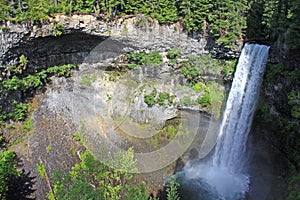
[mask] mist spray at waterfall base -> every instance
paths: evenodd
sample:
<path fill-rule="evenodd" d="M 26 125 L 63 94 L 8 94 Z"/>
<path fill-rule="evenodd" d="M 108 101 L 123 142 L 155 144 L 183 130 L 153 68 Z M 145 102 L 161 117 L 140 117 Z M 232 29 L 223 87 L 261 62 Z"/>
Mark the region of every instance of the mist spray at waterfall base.
<path fill-rule="evenodd" d="M 218 199 L 223 200 L 234 200 L 244 199 L 246 194 L 249 189 L 250 182 L 249 177 L 245 174 L 235 174 L 231 173 L 228 169 L 213 165 L 212 163 L 201 163 L 196 165 L 186 167 L 180 181 L 184 190 L 188 189 L 185 187 L 190 187 L 190 189 L 196 191 L 197 193 L 193 199 L 196 200 L 214 200 Z"/>
<path fill-rule="evenodd" d="M 250 131 L 253 118 L 264 71 L 267 60 L 269 47 L 264 45 L 252 44 L 245 44 L 240 56 L 226 106 L 214 151 L 210 156 L 203 161 L 196 164 L 187 164 L 184 169 L 179 180 L 184 187 L 190 187 L 190 189 L 196 191 L 197 195 L 194 199 L 209 200 L 221 199 L 230 200 L 237 200 L 244 199 L 249 189 L 250 179 L 247 173 L 247 163 L 248 159 L 247 148 L 247 139 Z"/>

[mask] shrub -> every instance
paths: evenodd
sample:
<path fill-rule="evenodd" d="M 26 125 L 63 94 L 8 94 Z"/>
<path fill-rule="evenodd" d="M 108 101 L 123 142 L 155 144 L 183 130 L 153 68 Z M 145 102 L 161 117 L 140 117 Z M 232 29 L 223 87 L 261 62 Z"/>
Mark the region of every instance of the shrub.
<path fill-rule="evenodd" d="M 180 57 L 181 53 L 181 49 L 179 48 L 173 48 L 173 49 L 167 52 L 166 57 L 169 59 L 174 60 Z"/>
<path fill-rule="evenodd" d="M 36 164 L 36 168 L 39 175 L 43 180 L 46 176 L 46 171 L 45 167 L 43 163 L 38 163 L 40 164 Z"/>
<path fill-rule="evenodd" d="M 128 63 L 127 66 L 129 69 L 135 69 L 139 66 L 135 63 Z"/>
<path fill-rule="evenodd" d="M 26 66 L 28 62 L 27 58 L 23 55 L 21 55 L 19 59 L 20 59 L 19 63 L 20 61 L 20 66 L 23 67 L 25 67 Z"/>
<path fill-rule="evenodd" d="M 54 66 L 47 69 L 47 73 L 50 73 L 50 75 L 55 75 L 59 77 L 65 76 L 63 77 L 69 77 L 71 74 L 71 69 L 76 69 L 78 66 L 75 64 L 66 64 L 64 65 L 58 66 Z"/>
<path fill-rule="evenodd" d="M 61 36 L 62 35 L 65 28 L 63 24 L 56 24 L 52 27 L 52 31 L 54 31 L 55 36 Z"/>
<path fill-rule="evenodd" d="M 152 105 L 156 104 L 156 102 L 155 97 L 154 97 L 150 95 L 144 95 L 144 102 L 149 106 L 154 106 Z"/>
<path fill-rule="evenodd" d="M 206 87 L 204 83 L 200 82 L 198 82 L 198 83 L 192 86 L 192 87 L 196 92 L 200 92 L 206 89 Z"/>
<path fill-rule="evenodd" d="M 29 89 L 31 88 L 32 89 L 39 87 L 37 86 L 41 86 L 43 85 L 42 78 L 38 75 L 40 74 L 33 75 L 29 74 L 29 75 L 25 77 L 21 80 L 22 86 L 22 91 L 25 92 Z"/>
<path fill-rule="evenodd" d="M 147 95 L 146 93 L 144 96 L 144 102 L 149 106 L 154 106 L 152 105 L 156 104 L 156 100 L 157 92 L 156 88 L 154 88 L 151 93 Z"/>
<path fill-rule="evenodd" d="M 132 186 L 128 186 L 128 192 L 129 193 L 125 194 L 125 199 L 128 200 L 149 200 L 149 196 L 146 189 L 144 184 L 142 184 L 137 188 L 136 188 Z"/>
<path fill-rule="evenodd" d="M 170 96 L 170 94 L 166 92 L 160 92 L 158 96 L 157 103 L 162 106 L 165 106 L 165 101 L 169 101 L 168 100 Z"/>
<path fill-rule="evenodd" d="M 187 62 L 186 62 L 182 63 L 181 73 L 183 74 L 183 75 L 187 80 L 190 84 L 191 85 L 193 85 L 197 83 L 198 82 L 198 78 L 201 74 L 196 68 L 194 64 Z"/>
<path fill-rule="evenodd" d="M 157 51 L 155 51 L 148 54 L 144 52 L 133 53 L 135 52 L 127 53 L 126 55 L 129 61 L 129 64 L 136 63 L 134 64 L 141 65 L 153 65 L 155 66 L 163 64 L 163 62 L 162 55 Z"/>
<path fill-rule="evenodd" d="M 25 119 L 27 115 L 28 104 L 21 103 L 17 103 L 15 100 L 13 107 L 14 105 L 13 112 L 9 114 L 9 117 L 16 121 L 21 121 L 25 120 Z"/>
<path fill-rule="evenodd" d="M 31 120 L 27 120 L 23 125 L 22 128 L 27 131 L 30 131 L 32 129 L 33 125 L 33 121 L 30 119 Z"/>
<path fill-rule="evenodd" d="M 206 92 L 203 96 L 198 98 L 197 100 L 199 104 L 203 107 L 206 107 L 210 105 L 211 103 L 211 98 L 209 92 Z"/>
<path fill-rule="evenodd" d="M 177 183 L 175 178 L 171 178 L 169 181 L 169 186 L 166 190 L 167 194 L 167 199 L 170 200 L 178 200 L 180 199 L 178 191 L 178 189 L 180 185 L 178 182 Z"/>
<path fill-rule="evenodd" d="M 16 76 L 14 76 L 11 78 L 3 80 L 1 84 L 4 89 L 9 90 L 18 90 L 20 86 L 21 82 L 21 80 Z"/>
<path fill-rule="evenodd" d="M 56 171 L 53 177 L 54 193 L 48 193 L 48 198 L 51 199 L 104 199 L 102 200 L 111 199 L 117 200 L 121 199 L 121 194 L 126 193 L 127 185 L 125 181 L 131 178 L 129 174 L 136 165 L 133 148 L 129 148 L 127 152 L 117 153 L 114 156 L 114 160 L 106 165 L 98 161 L 92 153 L 87 150 L 80 154 L 81 158 L 81 162 L 74 165 L 71 170 L 67 174 L 63 174 L 60 170 Z M 146 195 L 144 190 L 142 189 L 138 192 L 130 191 L 130 194 L 139 194 L 139 197 Z M 116 170 L 107 166 L 114 166 L 121 170 Z"/>
<path fill-rule="evenodd" d="M 224 76 L 226 76 L 230 74 L 233 74 L 234 73 L 237 62 L 237 60 L 228 60 L 226 61 L 225 61 L 222 68 L 222 72 Z"/>
<path fill-rule="evenodd" d="M 0 127 L 2 124 L 3 126 L 5 122 L 8 118 L 8 116 L 6 112 L 0 110 Z"/>

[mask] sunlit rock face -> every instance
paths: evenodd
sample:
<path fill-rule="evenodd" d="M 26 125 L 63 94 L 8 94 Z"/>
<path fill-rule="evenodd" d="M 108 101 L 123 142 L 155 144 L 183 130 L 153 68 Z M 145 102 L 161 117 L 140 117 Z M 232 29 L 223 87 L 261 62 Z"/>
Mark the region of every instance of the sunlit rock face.
<path fill-rule="evenodd" d="M 7 24 L 11 30 L 1 33 L 0 64 L 8 66 L 19 62 L 19 56 L 24 55 L 28 60 L 28 64 L 25 70 L 27 74 L 56 65 L 71 63 L 79 63 L 79 69 L 73 72 L 71 78 L 53 77 L 38 107 L 33 114 L 35 135 L 28 138 L 28 154 L 33 164 L 27 165 L 26 170 L 35 170 L 35 164 L 40 162 L 41 157 L 50 175 L 57 167 L 67 171 L 77 160 L 72 157 L 73 153 L 78 154 L 82 149 L 75 144 L 71 134 L 82 131 L 88 147 L 99 157 L 100 145 L 112 147 L 113 145 L 125 149 L 134 145 L 137 151 L 143 152 L 156 150 L 154 145 L 147 146 L 152 139 L 139 142 L 129 137 L 125 138 L 124 133 L 139 133 L 143 134 L 152 132 L 156 133 L 172 120 L 177 120 L 181 117 L 179 113 L 184 112 L 195 120 L 201 115 L 199 122 L 190 125 L 191 131 L 195 131 L 198 135 L 195 140 L 193 149 L 200 157 L 203 153 L 196 146 L 204 140 L 210 121 L 210 115 L 203 116 L 200 112 L 199 106 L 179 108 L 175 105 L 163 107 L 158 105 L 148 106 L 144 101 L 144 94 L 151 92 L 154 86 L 158 92 L 166 92 L 177 95 L 177 102 L 185 96 L 189 96 L 195 100 L 200 95 L 191 88 L 179 89 L 176 84 L 187 84 L 178 67 L 177 69 L 165 64 L 158 68 L 152 67 L 129 71 L 127 75 L 117 76 L 115 81 L 109 80 L 114 72 L 118 70 L 117 66 L 110 66 L 106 64 L 114 62 L 114 58 L 126 52 L 136 50 L 148 52 L 155 50 L 162 52 L 166 52 L 174 47 L 181 47 L 183 55 L 201 55 L 214 48 L 214 43 L 210 43 L 207 39 L 207 35 L 198 34 L 191 37 L 186 34 L 178 24 L 162 26 L 155 21 L 144 26 L 137 26 L 138 17 L 132 18 L 111 23 L 99 21 L 91 16 L 77 16 L 68 17 L 64 16 L 55 17 L 55 24 L 52 18 L 49 23 L 35 25 L 29 22 L 19 25 Z M 35 196 L 39 199 L 46 199 L 47 184 L 41 179 L 37 179 Z M 21 99 L 27 94 L 17 91 L 0 101 L 4 108 L 9 108 L 15 98 Z M 63 35 L 57 35 L 53 27 L 58 23 L 64 25 Z M 90 85 L 86 85 L 81 81 L 86 76 L 94 79 Z M 54 148 L 50 153 L 45 150 L 50 144 Z M 1 76 L 7 76 L 5 68 L 1 68 Z M 189 158 L 188 153 L 182 161 L 186 162 Z M 210 152 L 212 144 L 205 151 Z M 145 93 L 141 92 L 144 84 Z M 159 176 L 161 182 L 163 176 Z M 167 137 L 164 144 L 168 142 Z"/>
<path fill-rule="evenodd" d="M 241 49 L 242 43 L 235 49 L 229 50 L 223 49 L 217 45 L 207 32 L 187 34 L 180 23 L 168 25 L 161 25 L 155 20 L 150 20 L 143 16 L 139 16 L 128 18 L 121 18 L 111 22 L 98 20 L 95 16 L 89 15 L 75 15 L 69 16 L 61 15 L 57 15 L 49 18 L 49 21 L 37 24 L 29 21 L 21 24 L 13 24 L 9 22 L 1 22 L 1 25 L 9 29 L 0 31 L 0 65 L 10 65 L 18 62 L 19 56 L 23 54 L 32 60 L 30 64 L 33 66 L 47 64 L 52 65 L 58 63 L 71 62 L 81 62 L 84 57 L 103 39 L 110 37 L 145 50 L 158 50 L 162 51 L 172 49 L 170 48 L 181 46 L 183 53 L 194 54 L 201 54 L 210 52 L 218 57 L 237 58 Z M 57 24 L 62 25 L 62 30 L 57 31 Z M 146 22 L 140 26 L 141 21 Z"/>

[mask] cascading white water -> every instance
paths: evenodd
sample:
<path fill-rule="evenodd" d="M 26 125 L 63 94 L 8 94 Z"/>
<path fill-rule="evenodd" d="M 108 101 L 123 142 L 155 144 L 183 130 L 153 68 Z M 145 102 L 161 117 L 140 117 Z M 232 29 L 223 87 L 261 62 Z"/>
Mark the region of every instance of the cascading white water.
<path fill-rule="evenodd" d="M 232 173 L 240 173 L 243 168 L 245 158 L 246 144 L 249 132 L 251 127 L 253 116 L 258 98 L 259 88 L 261 84 L 266 62 L 267 60 L 269 47 L 264 45 L 252 44 L 245 44 L 239 60 L 230 92 L 227 102 L 222 124 L 221 125 L 214 156 L 213 157 L 213 164 L 221 168 L 225 168 Z"/>
<path fill-rule="evenodd" d="M 239 59 L 233 82 L 227 102 L 215 149 L 212 159 L 208 162 L 199 164 L 199 165 L 185 168 L 186 178 L 197 179 L 207 183 L 206 186 L 205 190 L 207 190 L 207 184 L 215 191 L 217 192 L 220 199 L 243 199 L 249 188 L 249 179 L 245 171 L 245 166 L 247 163 L 246 144 L 251 125 L 258 97 L 259 90 L 268 56 L 269 47 L 264 45 L 252 44 L 245 44 Z M 211 199 L 213 198 L 207 197 L 204 199 Z"/>

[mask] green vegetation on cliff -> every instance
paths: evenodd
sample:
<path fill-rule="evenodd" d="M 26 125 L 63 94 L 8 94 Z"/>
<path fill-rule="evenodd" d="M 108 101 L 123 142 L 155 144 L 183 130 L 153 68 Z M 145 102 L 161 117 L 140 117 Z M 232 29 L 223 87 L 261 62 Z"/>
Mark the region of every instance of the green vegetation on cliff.
<path fill-rule="evenodd" d="M 52 200 L 57 199 L 62 199 L 71 200 L 75 199 L 88 200 L 118 200 L 122 199 L 129 200 L 152 200 L 157 199 L 149 196 L 144 184 L 137 185 L 133 184 L 130 185 L 126 182 L 132 178 L 132 170 L 136 171 L 135 167 L 136 161 L 134 158 L 134 153 L 133 148 L 130 148 L 125 152 L 115 154 L 114 160 L 111 166 L 115 166 L 117 162 L 118 169 L 111 168 L 110 166 L 106 165 L 109 161 L 105 164 L 97 160 L 91 152 L 87 150 L 80 154 L 81 162 L 75 164 L 69 172 L 65 175 L 59 170 L 57 170 L 53 177 L 54 186 L 53 191 L 48 193 L 48 199 Z M 170 180 L 170 187 L 166 190 L 168 198 L 168 200 L 177 200 L 179 199 L 177 190 L 179 185 L 175 180 Z"/>
<path fill-rule="evenodd" d="M 150 53 L 142 52 L 135 52 L 127 53 L 126 56 L 130 64 L 142 65 L 153 66 L 157 66 L 163 64 L 163 60 L 162 55 L 157 51 L 155 51 Z"/>
<path fill-rule="evenodd" d="M 125 180 L 131 177 L 127 171 L 121 171 L 113 169 L 104 164 L 97 160 L 91 152 L 87 150 L 83 153 L 80 154 L 81 162 L 73 166 L 70 172 L 64 175 L 59 171 L 56 172 L 54 176 L 54 189 L 52 194 L 51 191 L 48 195 L 49 199 L 105 199 L 115 199 L 113 200 L 121 199 L 121 195 L 126 192 L 126 184 Z M 129 151 L 124 154 L 127 158 L 133 158 L 133 151 L 129 149 Z M 135 160 L 131 159 L 131 163 L 124 163 L 129 166 L 125 166 L 126 169 L 121 170 L 125 170 L 135 164 Z"/>
<path fill-rule="evenodd" d="M 6 78 L 0 81 L 0 90 L 1 94 L 0 99 L 5 98 L 6 94 L 16 91 L 20 91 L 25 94 L 29 95 L 30 94 L 41 86 L 42 86 L 47 82 L 49 77 L 54 76 L 62 77 L 62 76 L 66 77 L 70 76 L 71 70 L 78 66 L 73 64 L 68 64 L 60 66 L 55 66 L 28 74 L 25 69 L 28 62 L 25 56 L 21 55 L 20 58 L 19 64 L 12 66 L 1 66 L 2 70 L 6 73 Z M 23 121 L 27 116 L 28 108 L 28 104 L 21 101 L 25 99 L 16 98 L 13 102 L 11 111 L 3 111 L 3 105 L 1 105 L 0 110 L 0 126 L 6 121 L 10 120 L 19 121 Z"/>
<path fill-rule="evenodd" d="M 8 191 L 8 185 L 9 181 L 12 176 L 16 176 L 20 173 L 17 172 L 17 169 L 15 163 L 15 155 L 13 152 L 9 151 L 4 151 L 0 153 L 0 199 L 6 199 L 6 194 Z"/>
<path fill-rule="evenodd" d="M 272 41 L 278 41 L 283 42 L 290 45 L 290 47 L 296 49 L 300 47 L 299 37 L 300 35 L 300 25 L 299 27 L 300 19 L 300 4 L 298 0 L 259 0 L 257 1 L 250 1 L 250 7 L 248 15 L 247 24 L 247 35 L 249 38 L 260 39 L 258 40 L 265 39 Z"/>
<path fill-rule="evenodd" d="M 216 38 L 217 43 L 222 44 L 226 47 L 231 47 L 238 40 L 246 35 L 251 38 L 256 38 L 272 40 L 283 40 L 295 48 L 299 47 L 300 43 L 298 39 L 300 35 L 299 31 L 300 7 L 298 1 L 288 0 L 252 0 L 248 1 L 244 0 L 218 0 L 214 1 L 210 0 L 182 0 L 178 1 L 166 0 L 117 0 L 113 1 L 99 0 L 77 0 L 79 1 L 65 0 L 0 0 L 0 20 L 8 19 L 19 22 L 29 19 L 36 21 L 45 21 L 49 15 L 56 13 L 70 14 L 73 13 L 93 13 L 105 19 L 110 19 L 127 14 L 143 14 L 150 17 L 155 18 L 161 23 L 171 23 L 180 21 L 188 32 L 209 30 L 210 35 Z M 61 31 L 58 29 L 57 36 Z"/>
<path fill-rule="evenodd" d="M 255 119 L 255 126 L 259 126 L 261 132 L 266 134 L 267 140 L 279 150 L 281 154 L 288 162 L 288 168 L 280 176 L 285 181 L 281 189 L 283 192 L 284 190 L 282 198 L 290 200 L 299 199 L 300 195 L 299 179 L 300 175 L 300 136 L 299 132 L 300 128 L 299 120 L 300 106 L 300 94 L 299 90 L 300 80 L 300 74 L 298 69 L 297 71 L 298 64 L 287 60 L 289 61 L 284 61 L 278 64 L 268 64 L 266 68 L 266 73 L 265 80 L 263 84 L 263 87 L 265 91 L 262 95 L 263 105 L 258 106 L 258 110 Z"/>

